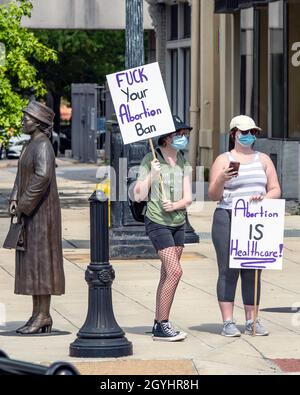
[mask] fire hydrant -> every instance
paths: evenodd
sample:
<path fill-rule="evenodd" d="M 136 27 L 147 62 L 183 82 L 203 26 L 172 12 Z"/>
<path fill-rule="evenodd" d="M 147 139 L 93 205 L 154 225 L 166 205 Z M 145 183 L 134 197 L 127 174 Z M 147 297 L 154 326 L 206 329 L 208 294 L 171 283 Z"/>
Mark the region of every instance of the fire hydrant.
<path fill-rule="evenodd" d="M 109 170 L 108 168 L 104 166 L 105 167 L 100 167 L 97 172 L 96 177 L 98 179 L 95 190 L 97 195 L 97 191 L 100 190 L 104 192 L 105 196 L 109 197 L 108 198 L 108 226 L 110 227 L 111 222 L 110 217 L 110 209 L 111 211 L 110 204 L 111 204 L 110 199 L 110 183 Z"/>

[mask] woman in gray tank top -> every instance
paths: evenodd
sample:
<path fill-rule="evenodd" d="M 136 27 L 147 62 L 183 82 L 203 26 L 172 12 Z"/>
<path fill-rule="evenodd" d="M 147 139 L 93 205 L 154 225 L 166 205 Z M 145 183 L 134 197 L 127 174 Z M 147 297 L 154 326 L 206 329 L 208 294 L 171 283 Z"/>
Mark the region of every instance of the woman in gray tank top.
<path fill-rule="evenodd" d="M 253 146 L 260 129 L 250 117 L 242 115 L 233 118 L 230 124 L 230 144 L 229 151 L 217 157 L 210 171 L 209 197 L 213 200 L 218 202 L 214 215 L 212 230 L 212 239 L 216 251 L 219 273 L 217 288 L 217 295 L 223 320 L 223 326 L 222 335 L 232 337 L 241 335 L 233 320 L 233 312 L 236 287 L 239 275 L 241 275 L 242 295 L 244 305 L 246 322 L 245 327 L 245 334 L 253 335 L 254 299 L 254 282 L 255 270 L 247 269 L 229 269 L 229 253 L 232 199 L 236 197 L 243 197 L 250 196 L 252 201 L 259 201 L 265 198 L 272 199 L 280 197 L 281 192 L 275 167 L 268 155 L 253 150 Z M 261 336 L 269 334 L 258 318 L 256 322 L 256 334 Z M 258 306 L 260 297 L 261 271 L 259 269 L 258 298 Z M 236 164 L 231 162 L 239 162 L 239 170 Z"/>

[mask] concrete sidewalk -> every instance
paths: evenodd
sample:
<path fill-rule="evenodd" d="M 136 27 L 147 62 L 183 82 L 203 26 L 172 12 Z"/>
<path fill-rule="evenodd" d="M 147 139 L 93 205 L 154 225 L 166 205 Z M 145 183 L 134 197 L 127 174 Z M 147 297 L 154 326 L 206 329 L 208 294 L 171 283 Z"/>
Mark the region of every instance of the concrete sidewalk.
<path fill-rule="evenodd" d="M 58 177 L 60 192 L 81 191 L 81 204 L 66 204 L 62 210 L 63 217 L 64 256 L 66 280 L 66 295 L 52 298 L 52 313 L 55 331 L 49 335 L 39 335 L 23 337 L 15 333 L 15 329 L 27 319 L 31 312 L 31 297 L 13 295 L 14 277 L 14 253 L 0 248 L 0 301 L 6 312 L 6 321 L 0 324 L 0 347 L 12 358 L 41 363 L 63 360 L 74 362 L 83 374 L 279 374 L 283 374 L 283 368 L 289 372 L 300 370 L 297 359 L 300 359 L 300 313 L 295 307 L 300 304 L 300 289 L 299 285 L 300 269 L 299 259 L 300 249 L 300 237 L 289 237 L 285 238 L 284 267 L 283 272 L 267 271 L 263 272 L 261 309 L 260 316 L 271 333 L 269 337 L 254 338 L 246 336 L 231 339 L 220 336 L 221 320 L 216 298 L 217 269 L 214 250 L 209 235 L 215 203 L 205 202 L 204 206 L 194 204 L 190 209 L 189 219 L 196 231 L 206 237 L 197 245 L 186 246 L 182 262 L 184 274 L 178 288 L 170 319 L 181 329 L 188 333 L 186 341 L 177 343 L 153 342 L 150 333 L 153 322 L 156 286 L 159 278 L 160 260 L 111 261 L 116 273 L 116 278 L 113 284 L 113 305 L 117 321 L 133 344 L 134 354 L 130 357 L 118 359 L 100 359 L 92 360 L 69 358 L 68 353 L 69 344 L 76 338 L 77 332 L 84 322 L 87 310 L 87 286 L 83 275 L 89 260 L 89 250 L 85 248 L 72 248 L 74 240 L 87 246 L 89 238 L 89 207 L 84 202 L 93 187 L 93 183 L 66 179 L 66 174 L 62 172 Z M 244 327 L 244 316 L 239 283 L 237 291 L 235 318 L 240 329 Z M 286 216 L 286 227 L 295 236 L 300 229 L 300 216 Z M 0 188 L 7 187 L 13 174 L 1 171 Z M 0 235 L 6 233 L 8 218 L 0 218 Z M 290 310 L 294 305 L 295 311 Z"/>
<path fill-rule="evenodd" d="M 56 158 L 56 164 L 59 166 L 67 166 L 77 164 L 81 163 L 79 161 L 72 158 L 64 157 L 65 156 L 61 156 Z M 0 169 L 10 168 L 15 167 L 17 167 L 18 163 L 18 159 L 4 159 L 0 160 Z"/>

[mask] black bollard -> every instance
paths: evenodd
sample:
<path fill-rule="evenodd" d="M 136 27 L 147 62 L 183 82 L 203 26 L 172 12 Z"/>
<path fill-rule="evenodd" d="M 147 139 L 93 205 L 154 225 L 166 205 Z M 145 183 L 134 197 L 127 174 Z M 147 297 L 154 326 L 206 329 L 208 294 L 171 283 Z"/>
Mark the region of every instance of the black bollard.
<path fill-rule="evenodd" d="M 128 341 L 123 330 L 119 327 L 114 316 L 112 304 L 112 295 L 111 288 L 115 275 L 114 269 L 109 262 L 109 240 L 108 217 L 108 200 L 103 191 L 99 190 L 93 193 L 89 200 L 90 204 L 90 232 L 91 254 L 91 262 L 85 273 L 85 278 L 89 287 L 88 311 L 86 321 L 78 333 L 77 338 L 70 346 L 70 356 L 75 357 L 119 357 L 133 354 L 132 343 Z"/>
<path fill-rule="evenodd" d="M 194 229 L 190 223 L 189 220 L 187 213 L 186 214 L 186 219 L 185 236 L 185 244 L 198 243 L 199 243 L 199 236 L 196 234 Z"/>

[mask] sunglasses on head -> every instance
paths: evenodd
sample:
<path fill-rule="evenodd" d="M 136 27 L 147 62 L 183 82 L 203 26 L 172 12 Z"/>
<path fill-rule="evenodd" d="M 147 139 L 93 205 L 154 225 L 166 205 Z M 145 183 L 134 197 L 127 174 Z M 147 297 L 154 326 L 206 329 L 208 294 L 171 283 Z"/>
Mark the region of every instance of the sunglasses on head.
<path fill-rule="evenodd" d="M 250 131 L 251 135 L 256 135 L 258 134 L 258 130 L 256 129 L 250 129 L 252 130 L 247 130 L 245 131 L 239 130 L 242 135 L 247 135 Z"/>
<path fill-rule="evenodd" d="M 172 136 L 183 136 L 183 135 L 187 137 L 191 136 L 190 135 L 190 130 L 179 130 L 181 131 L 177 131 L 173 133 L 172 132 Z"/>

